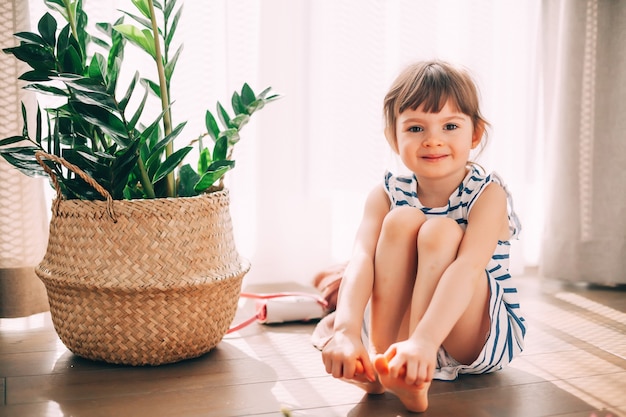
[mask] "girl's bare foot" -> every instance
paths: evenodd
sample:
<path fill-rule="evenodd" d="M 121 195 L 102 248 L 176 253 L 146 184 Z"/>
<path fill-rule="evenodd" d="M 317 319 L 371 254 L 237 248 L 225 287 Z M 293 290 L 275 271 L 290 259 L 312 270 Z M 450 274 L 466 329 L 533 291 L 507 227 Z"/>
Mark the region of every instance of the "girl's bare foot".
<path fill-rule="evenodd" d="M 378 374 L 379 381 L 385 389 L 397 396 L 399 399 L 408 410 L 414 412 L 423 412 L 427 410 L 428 406 L 428 391 L 430 386 L 430 382 L 419 385 L 407 384 L 402 373 L 398 378 L 394 378 L 389 375 L 388 361 L 384 355 L 378 354 L 374 361 L 374 366 Z"/>

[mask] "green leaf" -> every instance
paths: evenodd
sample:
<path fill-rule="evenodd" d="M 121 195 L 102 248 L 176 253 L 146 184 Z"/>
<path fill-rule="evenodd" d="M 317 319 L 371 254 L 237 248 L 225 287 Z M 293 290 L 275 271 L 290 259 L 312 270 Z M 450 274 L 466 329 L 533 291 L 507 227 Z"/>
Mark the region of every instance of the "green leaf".
<path fill-rule="evenodd" d="M 218 140 L 223 137 L 227 137 L 229 145 L 233 145 L 235 144 L 240 140 L 240 136 L 238 131 L 236 128 L 232 128 L 221 132 L 218 137 Z"/>
<path fill-rule="evenodd" d="M 34 70 L 32 71 L 28 71 L 19 76 L 18 79 L 29 82 L 41 82 L 50 81 L 52 76 L 56 75 L 56 73 L 48 71 L 38 71 Z"/>
<path fill-rule="evenodd" d="M 83 74 L 83 68 L 84 64 L 82 59 L 82 55 L 79 51 L 74 45 L 70 45 L 66 52 L 63 56 L 61 71 L 67 73 L 81 75 Z"/>
<path fill-rule="evenodd" d="M 249 114 L 252 114 L 257 111 L 263 108 L 265 104 L 265 100 L 261 99 L 259 99 L 254 101 L 249 105 L 247 107 Z"/>
<path fill-rule="evenodd" d="M 169 134 L 155 144 L 151 151 L 151 155 L 159 152 L 162 150 L 178 136 L 184 128 L 187 122 L 182 122 L 173 129 L 170 134 Z"/>
<path fill-rule="evenodd" d="M 145 146 L 141 152 L 140 158 L 145 161 L 145 167 L 147 174 L 149 178 L 153 178 L 159 169 L 162 163 L 161 158 L 163 153 L 155 153 L 148 157 L 147 158 L 148 151 Z"/>
<path fill-rule="evenodd" d="M 21 136 L 13 136 L 11 137 L 6 138 L 0 140 L 0 148 L 27 140 L 25 137 Z"/>
<path fill-rule="evenodd" d="M 210 150 L 207 148 L 203 148 L 200 152 L 198 160 L 198 171 L 199 173 L 203 173 L 207 171 L 208 167 L 212 161 L 211 154 Z"/>
<path fill-rule="evenodd" d="M 169 18 L 173 9 L 176 7 L 176 0 L 168 0 L 164 10 L 160 7 L 161 10 L 163 10 L 164 18 L 167 20 L 169 20 Z"/>
<path fill-rule="evenodd" d="M 241 96 L 235 91 L 232 96 L 231 101 L 232 106 L 235 113 L 238 114 L 247 114 L 247 110 L 245 106 L 242 101 Z"/>
<path fill-rule="evenodd" d="M 271 91 L 271 87 L 267 87 L 267 88 L 257 95 L 257 98 L 266 98 L 267 94 Z"/>
<path fill-rule="evenodd" d="M 141 25 L 150 30 L 152 26 L 149 18 L 147 19 L 130 13 L 126 11 L 122 11 L 123 13 L 131 18 Z"/>
<path fill-rule="evenodd" d="M 225 160 L 227 155 L 228 147 L 228 138 L 224 136 L 222 136 L 216 141 L 213 152 L 213 159 L 214 161 L 218 161 Z"/>
<path fill-rule="evenodd" d="M 71 104 L 77 114 L 78 114 L 87 122 L 95 125 L 104 132 L 110 135 L 113 140 L 121 146 L 128 146 L 130 139 L 124 123 L 114 114 L 102 107 L 76 102 Z"/>
<path fill-rule="evenodd" d="M 55 47 L 56 43 L 56 39 L 57 21 L 50 13 L 46 12 L 38 22 L 38 28 L 39 32 L 44 40 L 45 40 L 46 44 L 53 48 Z"/>
<path fill-rule="evenodd" d="M 167 110 L 162 111 L 159 115 L 149 126 L 144 129 L 141 133 L 142 142 L 145 142 L 154 137 L 158 137 L 160 134 L 159 132 L 160 124 L 159 124 Z M 156 145 L 157 140 L 153 141 Z"/>
<path fill-rule="evenodd" d="M 197 174 L 189 164 L 185 164 L 180 168 L 179 173 L 178 196 L 181 197 L 190 197 L 194 196 L 198 194 L 194 189 L 194 185 L 200 180 L 200 175 Z"/>
<path fill-rule="evenodd" d="M 230 118 L 227 112 L 218 100 L 217 105 L 217 110 L 218 116 L 224 127 L 228 129 L 233 127 L 230 122 Z"/>
<path fill-rule="evenodd" d="M 112 37 L 113 31 L 112 26 L 113 28 L 113 25 L 109 23 L 105 22 L 99 22 L 95 24 L 96 29 L 97 29 L 108 37 Z M 117 24 L 119 24 L 123 23 L 122 21 L 118 21 Z"/>
<path fill-rule="evenodd" d="M 136 166 L 139 155 L 138 148 L 139 144 L 138 140 L 130 146 L 116 153 L 112 166 L 111 195 L 116 199 L 120 199 L 124 194 L 124 190 L 128 182 L 129 177 Z"/>
<path fill-rule="evenodd" d="M 66 12 L 65 4 L 64 2 L 68 0 L 44 0 L 44 2 L 46 6 L 61 13 L 65 20 L 69 20 Z"/>
<path fill-rule="evenodd" d="M 205 124 L 208 133 L 214 141 L 216 141 L 220 133 L 220 131 L 217 123 L 214 117 L 208 109 L 205 115 Z"/>
<path fill-rule="evenodd" d="M 35 91 L 38 92 L 45 93 L 57 96 L 63 96 L 67 97 L 69 95 L 67 91 L 57 88 L 57 87 L 40 84 L 29 84 L 24 87 L 25 90 Z"/>
<path fill-rule="evenodd" d="M 42 118 L 41 109 L 38 105 L 37 107 L 36 124 L 36 133 L 35 140 L 38 145 L 41 146 L 42 136 Z"/>
<path fill-rule="evenodd" d="M 118 113 L 117 103 L 115 101 L 114 97 L 111 97 L 108 93 L 85 89 L 84 90 L 80 89 L 81 90 L 73 90 L 73 96 L 72 103 L 78 102 L 95 107 L 98 107 L 106 110 L 111 113 Z"/>
<path fill-rule="evenodd" d="M 147 1 L 145 0 L 132 0 L 132 2 L 135 6 L 146 18 L 150 19 L 151 17 L 149 5 Z"/>
<path fill-rule="evenodd" d="M 172 40 L 174 36 L 181 16 L 183 8 L 182 4 L 181 6 L 176 13 L 173 19 L 166 38 L 165 39 L 166 45 L 170 45 Z M 170 3 L 174 3 L 175 2 L 170 2 Z M 169 6 L 169 2 L 168 5 Z"/>
<path fill-rule="evenodd" d="M 46 175 L 46 173 L 36 160 L 35 156 L 35 152 L 40 149 L 39 147 L 28 145 L 27 146 L 13 147 L 15 148 L 0 147 L 0 155 L 11 165 L 26 175 L 33 176 Z"/>
<path fill-rule="evenodd" d="M 139 72 L 135 72 L 134 76 L 129 85 L 124 96 L 123 97 L 119 102 L 119 107 L 123 110 L 125 109 L 127 105 L 130 100 L 137 83 L 139 80 Z"/>
<path fill-rule="evenodd" d="M 154 184 L 160 180 L 170 173 L 181 163 L 188 153 L 192 150 L 192 146 L 188 146 L 178 150 L 170 155 L 161 165 L 155 176 L 152 181 Z"/>
<path fill-rule="evenodd" d="M 23 137 L 27 137 L 29 136 L 28 131 L 28 120 L 26 106 L 25 108 L 24 102 L 21 102 L 21 109 L 23 124 L 22 135 Z"/>
<path fill-rule="evenodd" d="M 19 32 L 14 34 L 14 36 L 17 40 L 38 45 L 44 45 L 46 42 L 40 35 L 35 33 L 29 32 Z"/>
<path fill-rule="evenodd" d="M 156 96 L 160 98 L 161 96 L 160 88 L 159 84 L 154 82 L 154 81 L 148 79 L 142 78 L 141 83 L 148 87 L 149 90 L 153 92 Z"/>
<path fill-rule="evenodd" d="M 277 94 L 274 94 L 264 99 L 265 103 L 270 103 L 268 102 L 274 101 L 280 98 L 281 98 L 281 96 Z"/>
<path fill-rule="evenodd" d="M 55 64 L 56 62 L 54 56 L 49 48 L 33 44 L 23 43 L 16 47 L 6 48 L 2 51 L 6 53 L 13 54 L 17 59 L 26 63 L 35 70 L 44 71 L 50 71 L 55 69 Z"/>
<path fill-rule="evenodd" d="M 107 62 L 103 55 L 99 53 L 95 53 L 93 56 L 88 69 L 88 77 L 92 79 L 96 79 L 104 83 L 106 79 L 107 69 Z"/>
<path fill-rule="evenodd" d="M 241 96 L 243 104 L 247 107 L 256 100 L 256 97 L 253 91 L 250 86 L 246 83 L 245 82 L 242 88 Z"/>
<path fill-rule="evenodd" d="M 148 96 L 148 92 L 149 91 L 145 90 L 142 99 L 137 108 L 135 113 L 132 117 L 130 121 L 128 122 L 128 126 L 129 130 L 134 129 L 135 129 L 136 126 L 143 112 Z M 126 108 L 122 108 L 123 111 Z"/>
<path fill-rule="evenodd" d="M 239 130 L 249 122 L 250 118 L 250 116 L 242 113 L 243 114 L 239 114 L 232 119 L 231 120 L 231 124 L 238 130 Z"/>
<path fill-rule="evenodd" d="M 204 173 L 194 187 L 194 190 L 199 193 L 205 191 L 221 178 L 225 175 L 224 174 L 234 167 L 234 161 L 219 161 L 223 164 L 217 164 L 214 166 L 210 167 L 208 172 Z"/>
<path fill-rule="evenodd" d="M 72 38 L 70 31 L 71 29 L 69 24 L 64 26 L 59 34 L 56 47 L 56 53 L 58 61 L 63 61 L 65 55 L 69 49 L 70 45 L 70 38 Z"/>
<path fill-rule="evenodd" d="M 156 59 L 156 54 L 155 50 L 154 39 L 151 31 L 147 29 L 141 30 L 134 26 L 129 24 L 119 24 L 121 25 L 116 25 L 112 28 L 120 33 L 128 40 L 132 43 L 136 45 L 149 54 L 151 57 Z"/>
<path fill-rule="evenodd" d="M 166 78 L 169 82 L 170 81 L 181 53 L 183 48 L 182 44 L 177 50 L 173 57 L 166 64 L 164 69 Z"/>

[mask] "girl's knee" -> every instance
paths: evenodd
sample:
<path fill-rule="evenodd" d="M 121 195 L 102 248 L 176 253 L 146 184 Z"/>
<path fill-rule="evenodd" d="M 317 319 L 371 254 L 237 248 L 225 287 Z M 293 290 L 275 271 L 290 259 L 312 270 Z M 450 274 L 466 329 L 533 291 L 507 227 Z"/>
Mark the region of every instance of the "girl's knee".
<path fill-rule="evenodd" d="M 445 217 L 436 217 L 427 220 L 420 229 L 418 237 L 418 246 L 422 248 L 427 247 L 440 247 L 441 245 L 450 246 L 458 246 L 462 239 L 464 231 L 455 220 Z"/>
<path fill-rule="evenodd" d="M 425 216 L 419 208 L 405 206 L 407 207 L 398 207 L 393 209 L 385 216 L 382 227 L 382 231 L 388 236 L 406 236 L 407 234 L 411 234 L 415 235 L 422 225 L 426 220 Z"/>

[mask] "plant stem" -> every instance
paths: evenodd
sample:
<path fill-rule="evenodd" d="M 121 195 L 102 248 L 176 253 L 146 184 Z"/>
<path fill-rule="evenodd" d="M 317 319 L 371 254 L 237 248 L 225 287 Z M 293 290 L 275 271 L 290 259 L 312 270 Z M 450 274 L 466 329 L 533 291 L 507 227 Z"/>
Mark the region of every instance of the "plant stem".
<path fill-rule="evenodd" d="M 71 7 L 70 0 L 64 0 L 64 4 L 67 15 L 67 19 L 71 29 L 73 35 L 78 43 L 79 39 L 77 32 L 76 21 L 76 17 L 72 12 Z M 79 44 L 80 46 L 80 41 Z"/>
<path fill-rule="evenodd" d="M 166 136 L 170 134 L 172 130 L 170 106 L 167 86 L 166 82 L 165 73 L 161 51 L 158 27 L 153 0 L 148 0 L 155 48 L 155 59 L 158 73 L 161 97 L 161 102 L 162 108 L 165 112 L 163 118 L 164 135 Z M 175 197 L 175 188 L 174 173 L 172 172 L 166 176 L 166 192 L 168 196 Z M 170 142 L 166 147 L 166 157 L 169 157 L 173 152 L 173 144 Z"/>
<path fill-rule="evenodd" d="M 142 159 L 138 158 L 137 162 L 140 175 L 139 179 L 143 187 L 145 195 L 150 199 L 155 198 L 155 193 L 150 180 L 148 176 Z"/>

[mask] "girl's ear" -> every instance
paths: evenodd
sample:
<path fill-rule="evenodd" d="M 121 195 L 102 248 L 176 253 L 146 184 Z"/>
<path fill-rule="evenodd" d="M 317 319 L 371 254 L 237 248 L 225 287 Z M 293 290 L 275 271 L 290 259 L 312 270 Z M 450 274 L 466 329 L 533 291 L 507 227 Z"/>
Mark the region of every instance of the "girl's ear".
<path fill-rule="evenodd" d="M 480 121 L 478 121 L 475 126 L 472 138 L 472 143 L 471 148 L 473 149 L 477 147 L 480 143 L 482 139 L 485 132 L 485 126 L 484 122 Z"/>

